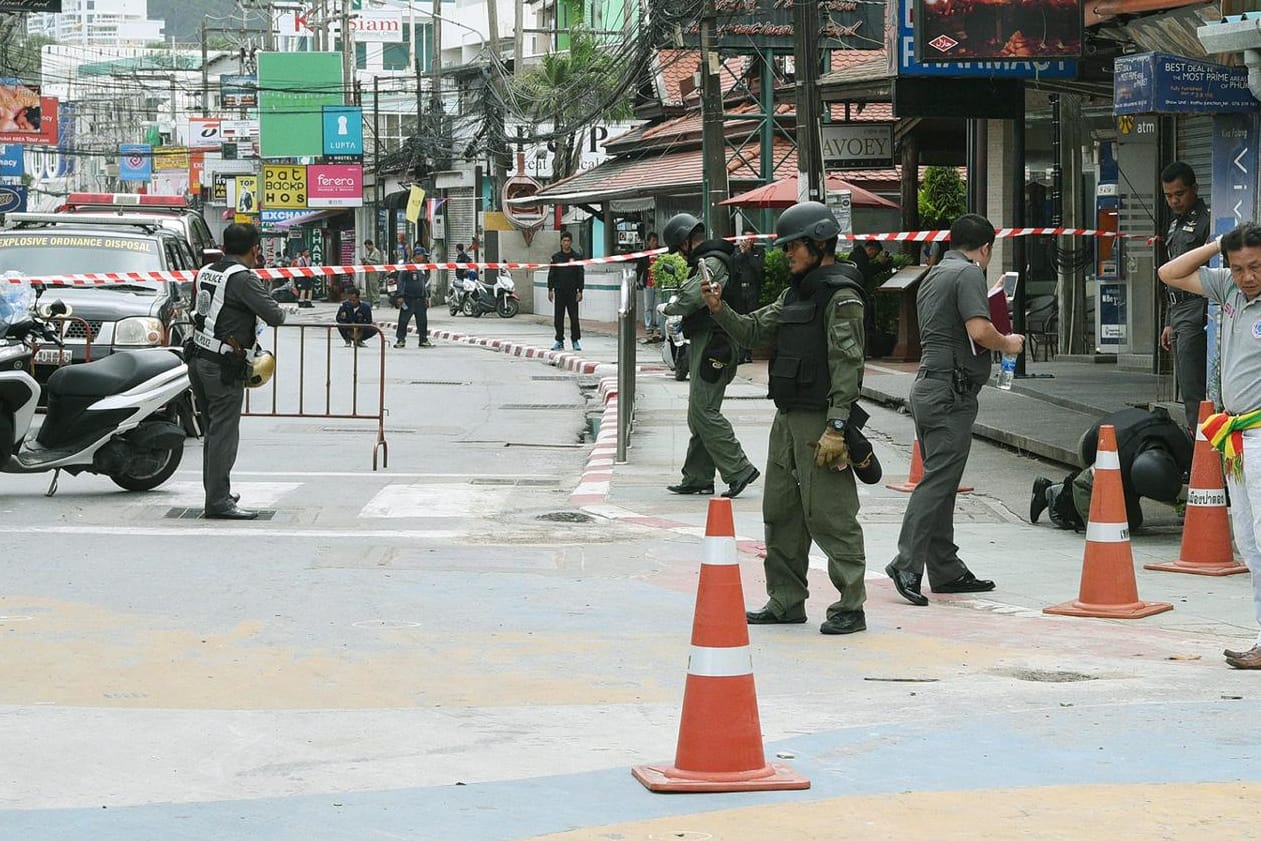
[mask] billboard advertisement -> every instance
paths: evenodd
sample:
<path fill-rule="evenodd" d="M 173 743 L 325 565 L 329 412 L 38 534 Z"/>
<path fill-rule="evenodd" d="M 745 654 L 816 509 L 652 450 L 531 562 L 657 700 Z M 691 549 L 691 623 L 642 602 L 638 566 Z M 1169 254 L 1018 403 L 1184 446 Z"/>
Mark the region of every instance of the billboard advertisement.
<path fill-rule="evenodd" d="M 220 93 L 222 108 L 229 109 L 252 108 L 258 105 L 258 84 L 257 77 L 252 74 L 225 74 L 220 76 Z"/>
<path fill-rule="evenodd" d="M 149 181 L 152 176 L 153 159 L 151 146 L 147 144 L 122 144 L 119 148 L 120 153 L 119 174 L 119 180 L 144 181 Z"/>
<path fill-rule="evenodd" d="M 307 168 L 308 206 L 314 208 L 349 207 L 358 207 L 363 205 L 363 178 L 361 165 L 312 165 Z"/>
<path fill-rule="evenodd" d="M 35 145 L 56 146 L 59 138 L 58 100 L 54 97 L 36 96 L 27 88 L 21 85 L 0 84 L 0 143 L 21 143 Z"/>
<path fill-rule="evenodd" d="M 19 212 L 27 210 L 28 188 L 24 186 L 12 185 L 0 185 L 0 213 Z"/>
<path fill-rule="evenodd" d="M 259 212 L 258 199 L 258 176 L 252 175 L 239 175 L 235 177 L 236 185 L 236 199 L 235 208 L 237 214 L 253 214 Z"/>
<path fill-rule="evenodd" d="M 914 18 L 915 56 L 921 62 L 960 61 L 1010 61 L 1078 58 L 1082 53 L 1083 31 L 1083 12 L 1081 0 L 1025 0 L 1019 3 L 1008 0 L 914 0 Z"/>
<path fill-rule="evenodd" d="M 1114 115 L 1132 114 L 1209 113 L 1253 112 L 1261 107 L 1250 91 L 1246 67 L 1229 67 L 1216 63 L 1163 53 L 1152 52 L 1117 57 L 1114 62 Z"/>
<path fill-rule="evenodd" d="M 183 147 L 160 147 L 153 150 L 153 171 L 185 171 L 189 169 L 190 161 L 190 149 Z"/>
<path fill-rule="evenodd" d="M 323 107 L 343 104 L 342 73 L 342 58 L 340 54 L 327 52 L 303 53 L 263 52 L 257 56 L 258 73 L 261 157 L 317 157 L 323 155 Z"/>
<path fill-rule="evenodd" d="M 188 121 L 188 133 L 186 141 L 189 147 L 195 149 L 218 149 L 222 143 L 221 122 L 220 118 L 190 117 Z"/>
<path fill-rule="evenodd" d="M 0 177 L 19 178 L 25 174 L 24 147 L 20 145 L 10 144 L 0 145 Z"/>

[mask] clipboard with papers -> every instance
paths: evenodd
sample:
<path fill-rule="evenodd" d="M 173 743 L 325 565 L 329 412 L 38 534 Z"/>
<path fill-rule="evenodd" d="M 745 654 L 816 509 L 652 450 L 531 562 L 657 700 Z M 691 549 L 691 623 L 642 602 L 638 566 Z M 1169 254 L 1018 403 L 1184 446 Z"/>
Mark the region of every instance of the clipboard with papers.
<path fill-rule="evenodd" d="M 988 290 L 987 295 L 991 321 L 995 329 L 1002 335 L 1009 335 L 1012 331 L 1010 308 L 1019 282 L 1019 272 L 1005 272 L 998 282 Z M 978 349 L 975 343 L 969 338 L 973 354 L 978 355 L 984 351 Z"/>

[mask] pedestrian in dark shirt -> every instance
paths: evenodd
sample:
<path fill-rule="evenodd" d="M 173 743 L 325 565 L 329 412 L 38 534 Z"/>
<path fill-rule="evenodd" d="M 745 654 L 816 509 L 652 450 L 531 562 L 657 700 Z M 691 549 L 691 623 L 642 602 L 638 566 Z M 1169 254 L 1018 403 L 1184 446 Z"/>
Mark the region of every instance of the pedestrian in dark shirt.
<path fill-rule="evenodd" d="M 461 264 L 473 263 L 472 257 L 465 251 L 465 246 L 461 243 L 456 245 L 456 249 L 457 253 L 454 262 Z M 455 276 L 457 280 L 462 280 L 466 278 L 468 274 L 468 267 L 455 269 Z"/>
<path fill-rule="evenodd" d="M 572 247 L 573 235 L 567 231 L 562 233 L 560 241 L 561 250 L 552 255 L 550 261 L 553 265 L 549 269 L 547 282 L 548 300 L 554 304 L 555 342 L 551 350 L 562 350 L 564 346 L 564 334 L 565 316 L 568 312 L 572 350 L 581 351 L 581 330 L 579 322 L 579 305 L 582 301 L 585 284 L 585 268 L 581 265 L 570 266 L 557 264 L 575 263 L 583 260 L 583 255 Z"/>
<path fill-rule="evenodd" d="M 418 336 L 418 346 L 422 348 L 433 347 L 428 336 L 427 311 L 430 301 L 429 276 L 426 270 L 400 270 L 398 277 L 396 296 L 400 308 L 394 348 L 404 348 L 409 323 L 414 317 Z M 414 261 L 421 261 L 428 257 L 428 252 L 423 246 L 417 246 L 413 253 Z"/>
<path fill-rule="evenodd" d="M 343 324 L 373 324 L 372 308 L 368 303 L 361 300 L 359 290 L 352 287 L 347 291 L 345 300 L 342 301 L 336 316 L 336 322 Z M 360 328 L 339 328 L 339 332 L 343 338 L 345 346 L 350 346 L 353 342 L 359 346 L 365 346 L 364 333 Z"/>
<path fill-rule="evenodd" d="M 1166 323 L 1159 339 L 1162 349 L 1173 352 L 1178 389 L 1184 408 L 1187 428 L 1196 429 L 1200 403 L 1205 399 L 1207 388 L 1207 299 L 1192 292 L 1172 287 L 1165 287 L 1168 304 Z M 1165 240 L 1167 259 L 1171 260 L 1206 243 L 1209 237 L 1210 220 L 1208 210 L 1203 200 L 1198 197 L 1198 187 L 1193 169 L 1183 161 L 1174 161 L 1161 172 L 1163 194 L 1173 216 Z"/>
<path fill-rule="evenodd" d="M 754 248 L 754 241 L 751 237 L 739 240 L 739 246 L 731 259 L 731 277 L 726 292 L 729 306 L 738 314 L 748 314 L 759 308 L 760 291 L 765 274 L 765 255 L 763 251 Z M 748 363 L 752 361 L 751 350 L 742 347 L 739 363 Z"/>

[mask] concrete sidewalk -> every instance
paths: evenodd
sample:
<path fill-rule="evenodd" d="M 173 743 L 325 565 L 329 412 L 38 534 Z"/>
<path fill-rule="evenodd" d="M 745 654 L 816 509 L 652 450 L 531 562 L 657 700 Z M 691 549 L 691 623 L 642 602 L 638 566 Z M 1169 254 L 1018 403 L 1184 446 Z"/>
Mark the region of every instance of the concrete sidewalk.
<path fill-rule="evenodd" d="M 980 394 L 980 411 L 975 430 L 977 437 L 1072 467 L 1079 467 L 1077 453 L 1079 439 L 1102 415 L 1133 406 L 1167 402 L 1172 388 L 1169 377 L 1081 361 L 1029 362 L 1029 378 L 1018 380 L 1010 392 L 987 386 Z M 436 306 L 429 313 L 431 331 L 440 339 L 456 336 L 527 344 L 542 350 L 552 345 L 551 319 L 525 313 L 513 319 L 452 317 Z M 586 373 L 613 374 L 617 361 L 616 323 L 583 322 L 583 350 L 578 354 L 566 348 L 564 367 Z M 880 360 L 868 360 L 863 392 L 867 399 L 896 408 L 906 404 L 918 367 L 918 363 L 891 363 Z M 643 369 L 663 368 L 659 345 L 637 344 L 637 364 Z M 766 384 L 766 360 L 741 365 L 738 376 L 758 385 Z M 387 311 L 379 320 L 391 332 L 395 327 Z"/>

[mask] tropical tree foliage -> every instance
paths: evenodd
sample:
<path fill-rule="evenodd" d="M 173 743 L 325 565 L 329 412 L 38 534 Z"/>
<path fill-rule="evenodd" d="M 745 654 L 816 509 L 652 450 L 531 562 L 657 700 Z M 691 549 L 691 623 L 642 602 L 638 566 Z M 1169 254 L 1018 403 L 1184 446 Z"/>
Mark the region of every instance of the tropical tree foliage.
<path fill-rule="evenodd" d="M 619 90 L 623 68 L 619 67 L 606 41 L 602 41 L 588 30 L 580 26 L 571 30 L 568 50 L 549 53 L 541 61 L 510 82 L 510 99 L 523 117 L 536 123 L 551 122 L 555 156 L 552 173 L 557 180 L 578 171 L 583 146 L 594 118 L 612 120 L 628 119 L 632 113 L 631 98 Z"/>
<path fill-rule="evenodd" d="M 25 15 L 17 14 L 0 14 L 0 76 L 15 77 L 29 84 L 38 84 L 40 79 L 42 46 L 54 43 L 53 39 L 39 35 L 29 35 L 25 28 Z"/>
<path fill-rule="evenodd" d="M 931 166 L 926 168 L 918 194 L 918 208 L 922 226 L 948 226 L 959 216 L 967 212 L 967 196 L 966 185 L 955 167 Z"/>

